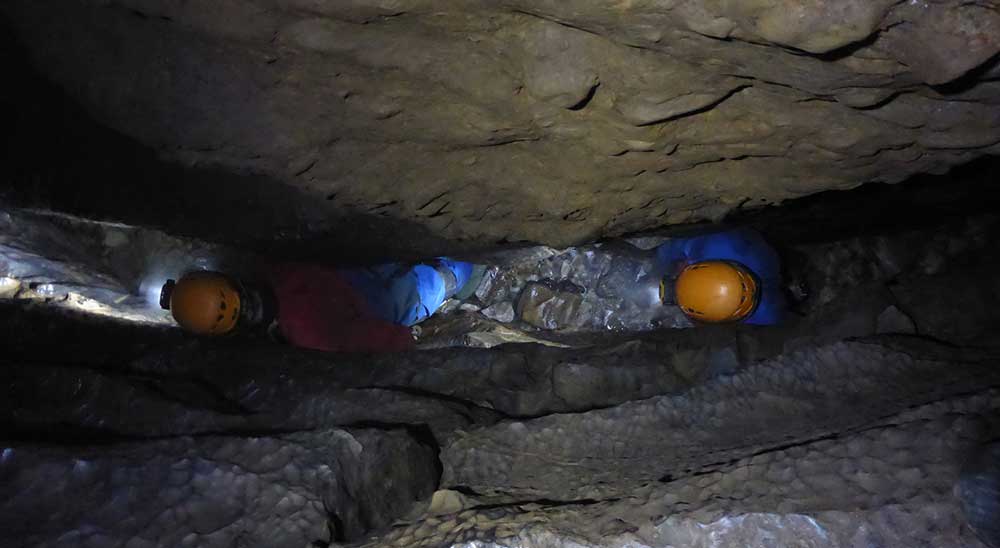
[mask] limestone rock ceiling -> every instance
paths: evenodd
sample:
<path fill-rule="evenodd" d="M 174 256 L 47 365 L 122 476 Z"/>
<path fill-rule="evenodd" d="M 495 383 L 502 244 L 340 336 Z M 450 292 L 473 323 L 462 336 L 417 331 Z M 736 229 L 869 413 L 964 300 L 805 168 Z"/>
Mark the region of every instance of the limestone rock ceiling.
<path fill-rule="evenodd" d="M 850 187 L 871 180 L 895 182 L 917 172 L 937 172 L 980 155 L 1000 152 L 1000 73 L 995 56 L 1000 47 L 1000 13 L 997 2 L 855 0 L 625 1 L 237 0 L 62 0 L 58 8 L 27 0 L 5 2 L 2 9 L 38 70 L 68 91 L 100 121 L 155 148 L 165 158 L 188 164 L 266 175 L 310 194 L 333 215 L 350 213 L 414 223 L 451 242 L 478 245 L 527 240 L 559 245 L 699 219 L 717 219 L 733 209 L 765 204 L 826 189 Z"/>

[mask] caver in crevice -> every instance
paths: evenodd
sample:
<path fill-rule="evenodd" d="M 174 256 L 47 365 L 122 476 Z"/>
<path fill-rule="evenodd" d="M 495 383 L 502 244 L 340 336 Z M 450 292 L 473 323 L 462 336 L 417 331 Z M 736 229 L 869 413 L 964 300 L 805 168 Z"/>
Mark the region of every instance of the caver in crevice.
<path fill-rule="evenodd" d="M 160 302 L 184 329 L 200 335 L 215 335 L 268 330 L 294 346 L 325 351 L 352 352 L 389 352 L 410 349 L 414 343 L 411 327 L 433 315 L 445 300 L 474 291 L 481 270 L 469 263 L 439 257 L 431 262 L 412 265 L 393 263 L 353 269 L 304 264 L 284 264 L 267 267 L 257 280 L 244 280 L 211 271 L 190 272 L 176 281 L 170 280 L 163 286 Z"/>
<path fill-rule="evenodd" d="M 465 300 L 478 290 L 486 268 L 446 257 L 412 265 L 390 263 L 364 268 L 339 268 L 310 264 L 283 264 L 267 267 L 257 281 L 208 271 L 194 271 L 163 287 L 161 306 L 170 310 L 180 325 L 195 334 L 213 335 L 253 331 L 270 326 L 273 333 L 294 346 L 327 351 L 362 352 L 398 351 L 413 348 L 412 327 L 433 315 L 448 299 Z M 653 317 L 678 309 L 694 324 L 742 322 L 757 325 L 776 325 L 783 321 L 786 307 L 779 255 L 758 233 L 742 227 L 670 238 L 653 250 L 643 251 L 621 242 L 629 250 L 607 248 L 605 266 L 580 261 L 576 269 L 600 269 L 600 273 L 577 272 L 582 279 L 596 279 L 595 288 L 579 287 L 581 303 L 592 290 L 608 301 L 644 300 L 633 308 Z M 563 318 L 554 328 L 574 318 Z M 650 289 L 654 299 L 646 301 Z"/>
<path fill-rule="evenodd" d="M 676 304 L 690 318 L 696 322 L 711 323 L 741 322 L 756 325 L 777 325 L 785 318 L 787 305 L 782 284 L 781 262 L 777 253 L 759 233 L 750 229 L 737 228 L 727 230 L 670 239 L 655 249 L 657 264 L 665 273 L 660 283 L 660 298 L 663 305 Z"/>

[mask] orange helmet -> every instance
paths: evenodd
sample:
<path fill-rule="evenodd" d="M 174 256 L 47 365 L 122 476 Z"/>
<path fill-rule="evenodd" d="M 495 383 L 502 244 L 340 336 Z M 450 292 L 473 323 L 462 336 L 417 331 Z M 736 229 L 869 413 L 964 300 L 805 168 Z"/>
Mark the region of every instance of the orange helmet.
<path fill-rule="evenodd" d="M 204 335 L 220 335 L 230 332 L 235 328 L 240 315 L 241 299 L 239 291 L 233 282 L 225 276 L 216 272 L 200 271 L 184 275 L 179 281 L 168 280 L 162 289 L 160 303 L 163 308 L 170 310 L 175 320 L 184 328 L 194 333 Z"/>
<path fill-rule="evenodd" d="M 685 314 L 695 320 L 708 323 L 736 322 L 745 318 L 753 312 L 759 300 L 758 282 L 751 271 L 739 263 L 717 260 L 709 260 L 688 265 L 682 271 L 675 282 L 675 294 L 677 303 Z"/>

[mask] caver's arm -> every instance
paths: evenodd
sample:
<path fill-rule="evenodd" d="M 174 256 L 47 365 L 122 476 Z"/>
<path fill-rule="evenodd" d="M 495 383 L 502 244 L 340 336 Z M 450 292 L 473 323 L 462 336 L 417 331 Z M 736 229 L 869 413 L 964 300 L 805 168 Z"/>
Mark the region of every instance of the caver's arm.
<path fill-rule="evenodd" d="M 375 315 L 391 323 L 410 327 L 423 321 L 435 313 L 445 300 L 451 297 L 467 283 L 472 272 L 472 264 L 441 258 L 430 264 L 402 265 L 396 263 L 349 271 L 348 276 L 351 282 L 365 297 Z"/>

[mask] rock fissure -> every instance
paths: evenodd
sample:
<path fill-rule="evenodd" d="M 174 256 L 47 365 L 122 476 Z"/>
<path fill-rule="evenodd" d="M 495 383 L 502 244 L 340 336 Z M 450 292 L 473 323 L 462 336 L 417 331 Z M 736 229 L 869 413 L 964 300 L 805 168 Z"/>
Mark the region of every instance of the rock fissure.
<path fill-rule="evenodd" d="M 987 501 L 991 442 L 1000 439 L 1000 399 L 996 162 L 982 157 L 1000 154 L 1000 9 L 991 1 L 811 0 L 710 1 L 460 0 L 59 0 L 53 4 L 13 0 L 0 4 L 0 52 L 11 83 L 0 95 L 10 126 L 2 153 L 10 178 L 0 195 L 0 527 L 8 543 L 29 546 L 268 546 L 654 548 L 673 546 L 985 546 L 1000 519 Z M 266 295 L 270 269 L 292 263 L 329 272 L 366 265 L 432 265 L 450 293 L 460 278 L 440 272 L 444 257 L 481 266 L 482 280 L 411 330 L 415 351 L 374 355 L 298 351 L 272 335 L 295 320 L 218 339 L 189 337 L 158 304 L 162 283 L 195 269 L 222 271 Z M 791 308 L 777 325 L 699 325 L 669 302 L 673 271 L 657 256 L 671 240 L 736 227 L 757 229 L 775 249 L 783 269 L 768 301 L 780 292 Z M 342 303 L 322 297 L 313 311 L 324 318 Z"/>

